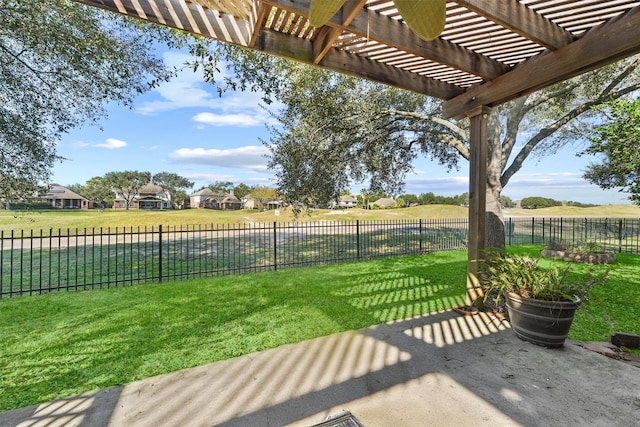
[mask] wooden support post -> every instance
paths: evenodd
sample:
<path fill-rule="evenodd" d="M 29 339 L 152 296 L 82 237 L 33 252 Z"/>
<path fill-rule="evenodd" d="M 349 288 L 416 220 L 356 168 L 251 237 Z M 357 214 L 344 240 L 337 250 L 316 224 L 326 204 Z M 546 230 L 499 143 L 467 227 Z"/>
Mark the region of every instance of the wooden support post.
<path fill-rule="evenodd" d="M 490 108 L 482 106 L 467 112 L 467 116 L 470 120 L 470 153 L 469 208 L 469 225 L 468 250 L 466 305 L 471 305 L 484 295 L 478 275 L 479 265 L 485 245 L 486 205 L 487 159 L 487 120 Z"/>

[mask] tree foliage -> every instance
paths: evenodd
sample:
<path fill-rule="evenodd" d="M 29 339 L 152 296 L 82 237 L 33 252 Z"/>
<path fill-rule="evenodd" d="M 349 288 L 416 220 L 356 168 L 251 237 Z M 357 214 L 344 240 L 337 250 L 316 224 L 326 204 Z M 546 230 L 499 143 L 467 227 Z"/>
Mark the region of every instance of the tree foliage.
<path fill-rule="evenodd" d="M 104 207 L 113 206 L 115 194 L 106 178 L 105 177 L 95 176 L 90 179 L 81 187 L 82 195 L 83 195 L 94 202 L 94 206 L 99 207 Z"/>
<path fill-rule="evenodd" d="M 261 186 L 257 185 L 254 186 L 249 194 L 250 197 L 256 201 L 262 204 L 275 200 L 277 197 L 277 192 L 272 188 L 265 186 Z"/>
<path fill-rule="evenodd" d="M 233 188 L 233 193 L 236 198 L 241 199 L 248 195 L 251 191 L 251 187 L 246 184 L 242 183 L 240 183 Z"/>
<path fill-rule="evenodd" d="M 161 172 L 153 175 L 152 182 L 160 186 L 170 194 L 174 207 L 187 200 L 189 197 L 186 192 L 189 189 L 193 188 L 194 184 L 195 183 L 175 173 L 165 172 Z"/>
<path fill-rule="evenodd" d="M 121 172 L 110 172 L 104 175 L 104 179 L 105 181 L 113 191 L 125 201 L 126 209 L 128 210 L 132 201 L 134 200 L 135 196 L 139 194 L 141 188 L 151 181 L 151 174 L 148 172 L 130 171 L 125 171 Z"/>
<path fill-rule="evenodd" d="M 233 189 L 233 183 L 229 181 L 216 181 L 213 183 L 208 185 L 207 188 L 208 188 L 212 191 L 217 194 L 225 194 L 230 193 Z"/>
<path fill-rule="evenodd" d="M 523 198 L 520 203 L 523 209 L 534 209 L 551 207 L 556 206 L 561 206 L 562 202 L 549 198 L 540 197 L 536 196 L 532 197 Z"/>
<path fill-rule="evenodd" d="M 602 159 L 599 163 L 591 163 L 587 168 L 584 174 L 585 179 L 606 189 L 619 188 L 623 191 L 630 193 L 630 199 L 636 204 L 640 204 L 640 98 L 632 101 L 620 101 L 609 103 L 603 108 L 608 112 L 609 120 L 606 124 L 598 127 L 594 130 L 595 135 L 590 139 L 591 145 L 582 153 L 601 155 Z"/>
<path fill-rule="evenodd" d="M 189 39 L 174 32 L 67 0 L 29 1 L 0 1 L 0 196 L 6 196 L 13 192 L 28 193 L 36 183 L 46 181 L 56 160 L 61 160 L 56 153 L 56 142 L 63 133 L 86 123 L 96 124 L 106 113 L 106 106 L 110 101 L 130 106 L 135 96 L 168 79 L 173 74 L 154 54 L 153 44 L 160 41 L 176 46 L 187 43 Z"/>
<path fill-rule="evenodd" d="M 441 113 L 441 102 L 421 95 L 237 48 L 225 47 L 222 53 L 232 60 L 238 84 L 230 87 L 257 88 L 263 90 L 268 101 L 276 99 L 284 104 L 284 108 L 274 112 L 281 125 L 270 129 L 271 139 L 265 142 L 270 151 L 269 166 L 276 174 L 277 189 L 287 201 L 320 204 L 334 200 L 343 188 L 348 188 L 357 183 L 367 182 L 370 190 L 399 194 L 417 156 L 427 157 L 449 168 L 456 168 L 461 160 L 469 160 L 469 120 L 443 120 Z M 498 222 L 487 225 L 487 246 L 501 246 L 504 241 L 500 196 L 503 189 L 529 158 L 553 154 L 562 146 L 584 143 L 584 135 L 589 126 L 600 123 L 603 116 L 594 106 L 627 96 L 640 88 L 639 59 L 631 58 L 515 100 L 492 109 L 488 121 L 487 210 Z"/>

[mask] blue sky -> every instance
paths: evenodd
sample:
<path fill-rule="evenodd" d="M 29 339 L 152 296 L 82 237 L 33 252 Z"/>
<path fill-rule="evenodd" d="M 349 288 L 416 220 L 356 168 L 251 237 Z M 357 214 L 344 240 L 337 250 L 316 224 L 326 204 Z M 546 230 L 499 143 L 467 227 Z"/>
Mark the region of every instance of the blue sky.
<path fill-rule="evenodd" d="M 134 109 L 114 105 L 109 108 L 109 116 L 101 121 L 100 126 L 85 126 L 66 135 L 58 142 L 58 154 L 69 159 L 55 166 L 52 182 L 63 185 L 79 183 L 84 184 L 88 179 L 113 171 L 135 170 L 152 172 L 174 172 L 195 182 L 194 190 L 217 181 L 273 186 L 273 176 L 266 166 L 267 149 L 258 139 L 269 140 L 266 123 L 273 124 L 273 120 L 260 105 L 260 95 L 252 92 L 231 92 L 219 97 L 215 86 L 203 82 L 201 75 L 190 70 L 181 73 L 177 78 L 136 99 Z M 528 160 L 522 170 L 515 175 L 502 193 L 515 200 L 530 196 L 540 196 L 586 203 L 609 204 L 629 203 L 623 193 L 603 190 L 581 179 L 582 172 L 591 159 L 575 156 L 575 148 L 567 148 L 550 157 Z M 468 191 L 468 165 L 462 161 L 460 171 L 450 171 L 424 158 L 414 162 L 415 173 L 408 177 L 404 193 L 418 194 L 432 192 L 437 195 L 453 196 Z M 178 50 L 162 54 L 168 65 L 182 65 L 189 58 Z M 355 195 L 362 186 L 355 185 L 352 190 Z"/>

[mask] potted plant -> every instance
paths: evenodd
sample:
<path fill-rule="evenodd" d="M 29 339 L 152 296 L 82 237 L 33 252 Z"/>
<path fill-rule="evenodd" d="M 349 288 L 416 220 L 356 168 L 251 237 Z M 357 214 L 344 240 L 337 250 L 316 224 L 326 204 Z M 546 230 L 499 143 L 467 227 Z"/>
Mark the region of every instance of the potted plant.
<path fill-rule="evenodd" d="M 496 299 L 504 298 L 511 327 L 519 338 L 543 346 L 553 348 L 563 346 L 567 336 L 577 308 L 588 297 L 592 287 L 606 280 L 606 274 L 595 274 L 591 271 L 581 276 L 571 274 L 571 264 L 561 267 L 556 264 L 547 269 L 541 268 L 537 259 L 527 256 L 507 255 L 494 251 L 486 254 L 486 260 L 483 267 L 483 282 L 487 289 L 486 295 L 495 295 Z"/>

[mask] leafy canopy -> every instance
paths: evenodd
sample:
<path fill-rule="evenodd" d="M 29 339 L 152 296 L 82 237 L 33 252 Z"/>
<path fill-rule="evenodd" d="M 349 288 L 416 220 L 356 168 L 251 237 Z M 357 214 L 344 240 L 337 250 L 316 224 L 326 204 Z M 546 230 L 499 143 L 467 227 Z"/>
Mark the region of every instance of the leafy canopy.
<path fill-rule="evenodd" d="M 106 115 L 106 105 L 111 102 L 131 106 L 135 96 L 170 78 L 174 71 L 165 67 L 162 61 L 154 55 L 154 43 L 161 41 L 175 48 L 188 43 L 191 39 L 174 31 L 138 21 L 66 0 L 28 1 L 4 1 L 0 3 L 0 196 L 11 197 L 32 192 L 38 183 L 47 182 L 52 167 L 59 158 L 56 153 L 56 141 L 66 132 L 85 123 L 95 124 Z M 208 45 L 203 41 L 198 44 L 201 50 Z M 200 58 L 203 63 L 207 62 L 206 55 Z"/>
<path fill-rule="evenodd" d="M 267 104 L 277 99 L 283 106 L 273 112 L 280 124 L 270 128 L 271 139 L 264 142 L 270 150 L 269 168 L 275 172 L 277 191 L 289 201 L 312 205 L 321 205 L 337 199 L 342 190 L 366 181 L 370 191 L 396 195 L 401 193 L 407 174 L 412 173 L 414 160 L 420 156 L 434 160 L 450 169 L 459 167 L 459 162 L 470 158 L 468 120 L 444 120 L 441 114 L 441 101 L 410 92 L 231 46 L 220 46 L 217 51 L 220 57 L 230 61 L 234 72 L 232 77 L 225 77 L 223 88 L 261 90 Z M 487 210 L 501 217 L 500 193 L 528 158 L 554 154 L 560 147 L 584 143 L 585 132 L 593 125 L 601 123 L 602 113 L 593 107 L 615 99 L 623 99 L 640 88 L 639 58 L 630 58 L 493 108 L 488 121 Z"/>
<path fill-rule="evenodd" d="M 605 107 L 609 113 L 610 121 L 594 130 L 595 135 L 590 138 L 591 145 L 582 153 L 601 155 L 601 163 L 590 163 L 584 174 L 585 179 L 606 189 L 619 188 L 623 191 L 630 193 L 630 199 L 636 204 L 640 204 L 640 135 L 640 98 L 632 101 L 619 101 L 608 103 Z"/>

